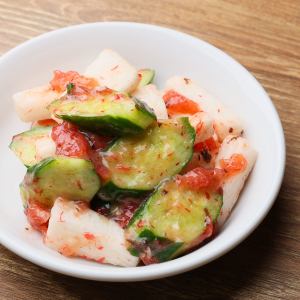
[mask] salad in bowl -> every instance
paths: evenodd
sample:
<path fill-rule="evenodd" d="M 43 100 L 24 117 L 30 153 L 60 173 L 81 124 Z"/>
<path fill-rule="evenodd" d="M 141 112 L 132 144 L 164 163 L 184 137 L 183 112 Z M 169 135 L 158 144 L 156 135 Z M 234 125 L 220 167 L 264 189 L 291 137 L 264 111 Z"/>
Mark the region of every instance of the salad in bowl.
<path fill-rule="evenodd" d="M 232 111 L 209 94 L 189 78 L 174 76 L 166 81 L 164 89 L 160 90 L 152 83 L 155 73 L 152 69 L 137 69 L 112 49 L 103 49 L 82 75 L 75 71 L 54 71 L 53 78 L 48 84 L 19 92 L 13 96 L 16 111 L 21 120 L 32 124 L 30 129 L 13 137 L 10 148 L 28 169 L 20 186 L 20 192 L 28 222 L 33 229 L 40 232 L 44 244 L 67 257 L 78 257 L 99 263 L 128 267 L 158 263 L 170 260 L 201 247 L 216 235 L 220 227 L 226 222 L 255 163 L 257 154 L 245 137 L 242 122 Z"/>

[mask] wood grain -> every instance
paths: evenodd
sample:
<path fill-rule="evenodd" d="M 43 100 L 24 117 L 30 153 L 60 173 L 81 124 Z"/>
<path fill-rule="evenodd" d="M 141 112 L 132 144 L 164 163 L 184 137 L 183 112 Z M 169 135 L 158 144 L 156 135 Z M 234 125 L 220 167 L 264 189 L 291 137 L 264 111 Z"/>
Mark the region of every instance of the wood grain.
<path fill-rule="evenodd" d="M 0 0 L 0 53 L 4 53 L 11 48 L 24 41 L 47 31 L 78 23 L 113 20 L 121 20 L 151 23 L 174 28 L 199 37 L 226 51 L 249 69 L 263 85 L 271 97 L 280 115 L 286 135 L 287 151 L 287 164 L 284 182 L 275 205 L 261 226 L 244 242 L 231 252 L 213 263 L 188 273 L 170 278 L 150 282 L 121 284 L 115 283 L 100 283 L 71 278 L 45 270 L 22 259 L 0 246 L 0 299 L 116 299 L 120 298 L 171 299 L 300 299 L 300 163 L 300 123 L 300 0 L 277 1 L 273 0 L 242 0 L 136 1 L 132 0 L 90 1 L 69 0 L 53 1 L 44 0 L 36 1 L 15 0 L 11 1 Z"/>

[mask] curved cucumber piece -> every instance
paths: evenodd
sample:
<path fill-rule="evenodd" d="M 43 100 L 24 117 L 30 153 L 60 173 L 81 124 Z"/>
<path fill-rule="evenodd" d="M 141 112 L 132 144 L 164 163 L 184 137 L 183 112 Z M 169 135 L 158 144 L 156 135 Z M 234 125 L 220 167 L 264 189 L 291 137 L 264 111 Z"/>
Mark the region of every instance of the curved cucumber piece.
<path fill-rule="evenodd" d="M 45 159 L 36 165 L 28 169 L 23 181 L 20 186 L 22 198 L 25 204 L 28 200 L 38 201 L 50 207 L 52 206 L 57 197 L 62 197 L 66 199 L 75 201 L 78 200 L 89 202 L 100 188 L 100 181 L 90 161 L 82 159 L 59 156 Z"/>
<path fill-rule="evenodd" d="M 151 69 L 142 69 L 138 71 L 138 74 L 140 78 L 140 80 L 137 87 L 138 88 L 142 87 L 148 84 L 152 83 L 153 80 L 155 75 L 155 71 Z"/>
<path fill-rule="evenodd" d="M 14 136 L 11 143 L 10 143 L 9 147 L 17 156 L 22 162 L 26 167 L 32 166 L 36 164 L 45 157 L 39 152 L 41 146 L 44 150 L 47 146 L 47 152 L 53 155 L 55 154 L 55 145 L 51 138 L 52 127 L 35 127 L 30 130 Z M 48 153 L 43 152 L 44 155 Z"/>
<path fill-rule="evenodd" d="M 139 101 L 131 98 L 125 94 L 112 92 L 107 95 L 103 96 L 100 95 L 86 100 L 80 100 L 74 97 L 72 98 L 59 99 L 50 104 L 48 108 L 55 116 L 62 119 L 76 124 L 82 128 L 97 133 L 122 136 L 125 135 L 134 135 L 142 132 L 157 119 L 152 110 Z"/>
<path fill-rule="evenodd" d="M 204 192 L 197 190 L 192 190 L 179 184 L 175 178 L 162 183 L 157 189 L 136 212 L 129 224 L 127 230 L 127 237 L 131 244 L 130 248 L 139 253 L 139 255 L 143 255 L 147 247 L 150 247 L 152 258 L 158 262 L 168 260 L 178 255 L 184 251 L 198 244 L 206 237 L 203 236 L 209 223 L 215 223 L 222 206 L 222 195 L 216 192 Z"/>
<path fill-rule="evenodd" d="M 182 118 L 175 120 L 168 120 L 155 125 L 148 129 L 142 136 L 121 138 L 116 141 L 106 152 L 102 152 L 103 162 L 110 172 L 110 179 L 103 187 L 100 191 L 100 197 L 107 199 L 105 200 L 113 199 L 122 194 L 130 195 L 131 194 L 135 195 L 149 191 L 159 184 L 164 179 L 170 177 L 180 172 L 184 166 L 188 163 L 192 156 L 195 133 L 194 130 L 189 123 L 188 118 Z"/>

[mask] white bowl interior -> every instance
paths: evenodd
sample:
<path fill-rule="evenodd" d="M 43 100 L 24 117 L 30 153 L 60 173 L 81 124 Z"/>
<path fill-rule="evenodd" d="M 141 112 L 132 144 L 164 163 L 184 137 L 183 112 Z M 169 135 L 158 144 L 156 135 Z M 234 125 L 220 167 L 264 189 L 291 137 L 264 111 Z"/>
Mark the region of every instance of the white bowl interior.
<path fill-rule="evenodd" d="M 256 81 L 245 69 L 224 53 L 204 42 L 184 34 L 155 26 L 130 23 L 97 23 L 72 27 L 49 33 L 28 42 L 14 49 L 0 59 L 0 81 L 1 99 L 0 122 L 1 133 L 0 148 L 0 179 L 1 185 L 0 216 L 0 241 L 14 252 L 38 264 L 59 272 L 79 277 L 100 280 L 123 281 L 151 279 L 179 273 L 204 264 L 227 252 L 248 235 L 260 222 L 271 206 L 281 183 L 284 165 L 285 152 L 282 128 L 276 112 L 266 93 Z M 101 265 L 83 260 L 65 258 L 44 246 L 38 234 L 25 230 L 26 222 L 22 209 L 18 188 L 26 170 L 9 150 L 8 145 L 13 135 L 27 129 L 29 125 L 21 123 L 14 112 L 11 95 L 17 91 L 48 82 L 52 75 L 52 71 L 56 69 L 81 71 L 104 48 L 113 48 L 137 67 L 150 67 L 156 70 L 155 82 L 159 87 L 163 87 L 165 80 L 172 75 L 182 75 L 193 79 L 237 113 L 244 122 L 246 136 L 259 153 L 258 160 L 243 192 L 229 220 L 215 239 L 195 252 L 169 262 L 158 265 L 127 269 Z"/>

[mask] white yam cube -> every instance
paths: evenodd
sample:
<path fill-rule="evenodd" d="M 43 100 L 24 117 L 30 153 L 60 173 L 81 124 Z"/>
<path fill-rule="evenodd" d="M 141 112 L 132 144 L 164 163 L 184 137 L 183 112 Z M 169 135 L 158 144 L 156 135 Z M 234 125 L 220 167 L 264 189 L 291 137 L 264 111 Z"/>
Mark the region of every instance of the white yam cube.
<path fill-rule="evenodd" d="M 167 80 L 164 92 L 165 93 L 170 90 L 173 90 L 191 100 L 197 103 L 202 111 L 208 113 L 214 122 L 214 127 L 220 141 L 222 141 L 226 136 L 230 134 L 239 135 L 242 133 L 243 129 L 241 122 L 237 116 L 221 103 L 209 94 L 208 92 L 201 88 L 190 79 L 178 76 L 174 76 Z"/>
<path fill-rule="evenodd" d="M 195 144 L 202 142 L 210 138 L 214 135 L 213 120 L 208 113 L 204 112 L 199 112 L 189 117 L 190 124 L 194 127 L 196 135 L 195 142 Z"/>
<path fill-rule="evenodd" d="M 68 201 L 61 198 L 57 198 L 51 211 L 51 216 L 49 221 L 49 225 L 45 240 L 46 245 L 58 251 L 63 255 L 70 256 L 81 257 L 103 263 L 127 267 L 135 267 L 138 263 L 138 258 L 130 254 L 126 247 L 126 243 L 123 229 L 114 221 L 107 218 L 93 211 L 79 202 Z"/>
<path fill-rule="evenodd" d="M 51 115 L 47 108 L 49 104 L 60 97 L 60 93 L 53 91 L 49 85 L 45 85 L 30 89 L 19 92 L 13 95 L 14 105 L 15 103 L 15 109 L 20 119 L 25 122 L 32 122 L 44 119 L 47 119 L 51 117 Z"/>
<path fill-rule="evenodd" d="M 232 155 L 237 154 L 243 155 L 247 162 L 245 169 L 237 173 L 225 178 L 222 186 L 223 190 L 223 204 L 220 215 L 218 220 L 218 224 L 221 225 L 225 222 L 234 206 L 244 185 L 247 178 L 254 165 L 257 156 L 257 152 L 253 149 L 249 143 L 245 138 L 231 135 L 225 138 L 219 150 L 216 160 L 216 168 L 221 168 L 221 159 L 230 159 Z"/>
<path fill-rule="evenodd" d="M 153 109 L 158 119 L 168 119 L 168 115 L 164 100 L 163 101 L 161 93 L 154 84 L 148 84 L 137 89 L 132 95 L 133 96 L 147 104 L 149 107 Z"/>
<path fill-rule="evenodd" d="M 88 77 L 93 77 L 98 81 L 101 86 L 105 86 L 114 90 L 125 92 L 132 92 L 138 83 L 138 73 L 136 69 L 131 65 L 122 57 L 117 53 L 110 49 L 104 49 L 98 56 L 87 68 L 84 75 Z"/>

